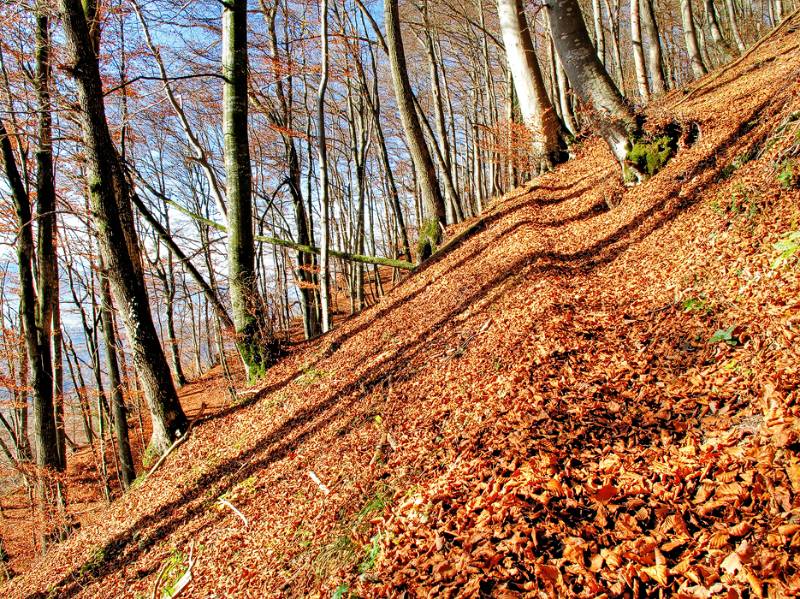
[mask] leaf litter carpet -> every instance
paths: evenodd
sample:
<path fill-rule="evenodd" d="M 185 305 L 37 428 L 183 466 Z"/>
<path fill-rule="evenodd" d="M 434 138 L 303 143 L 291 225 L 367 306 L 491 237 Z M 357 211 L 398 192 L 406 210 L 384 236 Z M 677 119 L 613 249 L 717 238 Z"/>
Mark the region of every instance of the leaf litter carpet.
<path fill-rule="evenodd" d="M 788 597 L 800 594 L 800 424 L 798 420 L 800 349 L 800 286 L 796 256 L 777 264 L 774 245 L 799 226 L 800 200 L 796 179 L 783 186 L 787 161 L 796 160 L 800 143 L 800 33 L 791 22 L 739 64 L 661 100 L 649 110 L 650 123 L 676 119 L 695 134 L 661 173 L 639 187 L 624 189 L 610 154 L 597 140 L 583 143 L 576 159 L 490 207 L 478 232 L 404 281 L 378 304 L 275 365 L 253 398 L 219 412 L 195 428 L 191 437 L 152 478 L 107 509 L 3 590 L 7 596 L 150 597 L 165 562 L 186 565 L 191 546 L 193 578 L 180 597 L 602 597 Z"/>

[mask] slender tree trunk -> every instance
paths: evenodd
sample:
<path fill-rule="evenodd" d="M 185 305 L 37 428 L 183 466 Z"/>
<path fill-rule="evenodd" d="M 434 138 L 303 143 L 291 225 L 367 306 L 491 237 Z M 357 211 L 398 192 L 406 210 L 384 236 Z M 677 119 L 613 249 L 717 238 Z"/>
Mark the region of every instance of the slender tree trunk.
<path fill-rule="evenodd" d="M 149 307 L 149 300 L 143 277 L 143 270 L 130 202 L 130 190 L 106 121 L 102 87 L 97 58 L 91 40 L 87 20 L 79 0 L 61 0 L 64 27 L 68 44 L 67 56 L 77 83 L 79 110 L 89 174 L 89 184 L 102 255 L 109 270 L 109 278 L 117 306 L 124 307 L 122 314 L 134 358 L 151 414 L 153 430 L 150 445 L 157 454 L 165 451 L 178 436 L 187 430 L 187 421 L 179 402 L 165 356 L 154 327 Z"/>
<path fill-rule="evenodd" d="M 328 0 L 320 0 L 321 56 L 322 71 L 318 89 L 317 124 L 318 148 L 318 157 L 320 173 L 320 187 L 322 210 L 322 236 L 320 266 L 320 299 L 322 311 L 322 329 L 323 333 L 330 331 L 332 325 L 330 313 L 329 272 L 330 214 L 327 146 L 325 120 L 325 99 L 328 81 Z"/>
<path fill-rule="evenodd" d="M 124 401 L 122 386 L 118 361 L 111 291 L 107 276 L 101 269 L 100 278 L 101 300 L 101 316 L 106 352 L 106 364 L 108 381 L 110 388 L 113 419 L 121 482 L 124 489 L 129 488 L 136 476 L 130 445 L 127 418 L 127 411 Z"/>
<path fill-rule="evenodd" d="M 86 397 L 86 386 L 77 356 L 71 341 L 67 346 L 68 351 L 65 352 L 67 359 L 67 364 L 72 382 L 75 389 L 81 414 L 85 437 L 88 444 L 92 445 L 95 438 L 95 433 L 92 425 L 91 408 Z M 75 365 L 73 368 L 73 359 Z"/>
<path fill-rule="evenodd" d="M 649 102 L 650 94 L 642 41 L 641 23 L 640 16 L 640 5 L 639 0 L 630 0 L 630 19 L 632 47 L 637 85 L 640 97 L 645 104 Z"/>
<path fill-rule="evenodd" d="M 681 0 L 680 4 L 682 21 L 685 42 L 692 70 L 694 74 L 695 78 L 700 78 L 708 72 L 701 55 L 694 20 L 691 0 Z"/>
<path fill-rule="evenodd" d="M 704 0 L 705 9 L 712 40 L 719 51 L 726 59 L 730 59 L 733 54 L 732 48 L 723 35 L 718 21 L 716 9 L 714 5 L 714 0 Z"/>
<path fill-rule="evenodd" d="M 434 117 L 438 139 L 432 139 L 432 143 L 438 143 L 440 150 L 441 158 L 440 162 L 443 176 L 451 176 L 449 139 L 446 132 L 444 112 L 439 73 L 434 47 L 432 30 L 428 17 L 428 0 L 424 1 L 423 8 L 423 21 L 425 29 L 422 35 L 423 46 L 428 63 L 431 91 L 432 102 L 434 110 Z M 459 199 L 453 196 L 450 190 L 452 186 L 445 186 L 446 216 L 448 222 L 458 222 L 456 215 L 456 209 Z"/>
<path fill-rule="evenodd" d="M 373 81 L 373 93 L 367 95 L 367 102 L 373 118 L 381 160 L 387 180 L 392 207 L 400 234 L 402 242 L 402 250 L 407 260 L 412 260 L 409 239 L 396 182 L 394 177 L 393 170 L 390 160 L 382 125 L 380 121 L 380 98 L 378 93 L 376 64 L 371 48 L 370 53 Z"/>
<path fill-rule="evenodd" d="M 505 47 L 506 56 L 525 125 L 529 128 L 533 136 L 533 157 L 539 171 L 547 170 L 557 163 L 559 157 L 560 129 L 557 117 L 547 93 L 533 45 L 527 20 L 521 0 L 497 0 L 499 19 Z"/>
<path fill-rule="evenodd" d="M 168 342 L 173 369 L 175 381 L 179 387 L 186 384 L 186 378 L 181 364 L 179 343 L 175 327 L 175 308 L 176 286 L 173 257 L 172 252 L 167 248 L 167 266 L 165 274 L 165 291 L 167 330 Z M 166 220 L 168 227 L 169 225 L 168 216 Z"/>
<path fill-rule="evenodd" d="M 136 193 L 132 193 L 132 200 L 138 211 L 155 231 L 161 240 L 177 258 L 182 265 L 189 273 L 198 285 L 205 296 L 212 305 L 226 327 L 233 328 L 234 324 L 213 286 L 209 284 L 173 239 L 169 231 L 158 221 Z"/>
<path fill-rule="evenodd" d="M 580 99 L 592 109 L 601 134 L 609 145 L 614 155 L 621 164 L 625 162 L 630 146 L 630 138 L 636 129 L 636 125 L 634 115 L 623 99 L 607 72 L 597 58 L 588 36 L 577 0 L 550 0 L 547 6 L 550 26 L 556 49 L 572 86 Z"/>
<path fill-rule="evenodd" d="M 561 108 L 563 122 L 572 135 L 577 135 L 579 128 L 576 122 L 570 98 L 570 85 L 561 61 L 556 52 L 554 55 L 555 71 L 558 89 L 559 98 L 558 98 Z M 555 48 L 551 35 L 551 47 Z"/>
<path fill-rule="evenodd" d="M 620 48 L 620 22 L 621 24 L 619 5 L 619 0 L 613 0 L 613 10 L 611 0 L 604 0 L 609 16 L 611 50 L 614 66 L 614 72 L 617 77 L 617 84 L 620 90 L 624 93 L 626 84 Z M 610 77 L 612 72 L 608 71 Z M 605 65 L 607 69 L 609 65 Z"/>
<path fill-rule="evenodd" d="M 664 77 L 664 71 L 660 37 L 653 2 L 653 0 L 638 0 L 641 4 L 641 23 L 648 38 L 647 59 L 648 69 L 652 84 L 652 88 L 653 94 L 657 96 L 663 94 L 666 90 L 666 85 Z"/>
<path fill-rule="evenodd" d="M 605 65 L 605 39 L 602 20 L 602 10 L 600 0 L 592 0 L 593 23 L 594 29 L 596 54 L 602 65 Z"/>
<path fill-rule="evenodd" d="M 307 212 L 301 188 L 302 170 L 294 137 L 286 132 L 292 128 L 292 115 L 291 96 L 286 90 L 292 86 L 292 75 L 289 74 L 285 86 L 282 73 L 275 71 L 274 75 L 275 79 L 275 91 L 280 111 L 272 110 L 268 112 L 268 118 L 281 130 L 288 162 L 288 182 L 294 210 L 298 243 L 305 245 L 314 245 L 310 205 Z M 318 295 L 316 288 L 317 278 L 314 272 L 316 264 L 315 258 L 299 251 L 296 255 L 297 266 L 295 275 L 300 282 L 299 289 L 304 331 L 304 335 L 308 339 L 319 335 L 321 328 L 317 307 Z M 276 66 L 280 58 L 276 25 L 277 3 L 269 5 L 263 0 L 261 4 L 267 23 L 269 34 L 269 46 L 270 56 Z M 313 170 L 309 163 L 309 173 Z M 307 87 L 303 92 L 307 94 Z"/>
<path fill-rule="evenodd" d="M 36 186 L 38 221 L 38 251 L 37 276 L 38 304 L 36 308 L 36 326 L 43 379 L 41 384 L 50 386 L 50 390 L 40 397 L 41 403 L 34 406 L 35 425 L 37 442 L 37 455 L 41 452 L 49 454 L 54 450 L 56 461 L 55 466 L 58 471 L 66 467 L 65 452 L 59 451 L 58 432 L 55 419 L 54 404 L 56 390 L 52 354 L 52 329 L 54 306 L 59 301 L 56 247 L 56 207 L 55 178 L 52 149 L 52 124 L 50 94 L 49 90 L 51 77 L 49 18 L 44 7 L 38 7 L 36 17 L 36 89 L 39 108 Z M 39 466 L 53 466 L 49 456 L 46 463 L 39 457 Z"/>
<path fill-rule="evenodd" d="M 20 319 L 24 334 L 29 364 L 34 411 L 34 441 L 36 462 L 38 467 L 58 469 L 60 465 L 56 437 L 53 400 L 53 382 L 49 335 L 51 319 L 47 326 L 48 335 L 45 341 L 37 319 L 38 304 L 42 299 L 41 291 L 37 299 L 34 284 L 33 265 L 36 258 L 34 249 L 31 207 L 4 124 L 0 121 L 0 149 L 4 168 L 10 189 L 19 229 L 17 245 L 17 254 L 20 301 Z M 47 316 L 52 319 L 49 310 Z"/>
<path fill-rule="evenodd" d="M 736 12 L 734 2 L 734 0 L 725 0 L 731 31 L 740 54 L 745 52 L 746 48 L 739 30 L 736 18 Z"/>
<path fill-rule="evenodd" d="M 422 261 L 428 257 L 438 243 L 441 235 L 440 227 L 446 225 L 446 215 L 445 204 L 436 179 L 436 171 L 418 118 L 415 111 L 413 93 L 407 73 L 405 55 L 400 27 L 398 0 L 384 0 L 384 12 L 387 42 L 394 89 L 403 126 L 414 166 L 429 224 L 422 227 L 420 245 L 421 251 L 418 259 Z"/>

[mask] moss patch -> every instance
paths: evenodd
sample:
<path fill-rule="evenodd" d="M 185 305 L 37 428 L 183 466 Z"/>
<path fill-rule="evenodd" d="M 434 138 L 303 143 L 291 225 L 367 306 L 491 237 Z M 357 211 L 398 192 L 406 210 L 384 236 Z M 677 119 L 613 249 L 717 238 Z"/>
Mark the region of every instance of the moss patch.
<path fill-rule="evenodd" d="M 664 134 L 659 136 L 649 137 L 634 141 L 631 149 L 627 155 L 627 160 L 641 173 L 651 176 L 655 175 L 666 164 L 676 151 L 677 147 L 674 139 L 669 135 Z"/>
<path fill-rule="evenodd" d="M 417 252 L 418 262 L 421 263 L 432 256 L 435 252 L 441 239 L 441 231 L 437 219 L 430 219 L 423 222 L 421 227 L 417 245 Z"/>

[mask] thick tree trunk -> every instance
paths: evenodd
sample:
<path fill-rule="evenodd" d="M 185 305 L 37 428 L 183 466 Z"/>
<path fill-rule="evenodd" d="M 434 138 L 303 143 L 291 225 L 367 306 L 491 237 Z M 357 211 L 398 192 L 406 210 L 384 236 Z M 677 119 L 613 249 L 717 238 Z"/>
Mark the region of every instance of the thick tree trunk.
<path fill-rule="evenodd" d="M 638 0 L 641 4 L 641 23 L 648 38 L 647 61 L 648 69 L 651 80 L 653 94 L 657 96 L 663 94 L 666 90 L 666 85 L 664 75 L 663 61 L 661 49 L 661 43 L 656 16 L 653 4 L 653 0 Z"/>
<path fill-rule="evenodd" d="M 642 37 L 639 0 L 630 0 L 630 19 L 632 48 L 637 85 L 640 97 L 644 103 L 648 103 L 650 98 L 650 94 L 642 41 Z"/>
<path fill-rule="evenodd" d="M 445 204 L 436 179 L 436 170 L 426 143 L 420 123 L 415 111 L 413 93 L 407 73 L 405 55 L 400 27 L 398 0 L 384 0 L 384 12 L 387 43 L 395 94 L 406 138 L 414 165 L 417 180 L 419 184 L 428 222 L 421 233 L 426 238 L 421 241 L 420 247 L 424 249 L 418 259 L 425 260 L 441 237 L 440 227 L 446 224 L 446 215 Z"/>
<path fill-rule="evenodd" d="M 100 276 L 101 302 L 101 316 L 106 352 L 106 363 L 108 382 L 110 386 L 112 410 L 117 452 L 120 469 L 120 478 L 124 489 L 129 488 L 136 476 L 130 445 L 127 418 L 127 411 L 124 401 L 122 386 L 118 361 L 112 301 L 110 286 L 106 275 L 101 269 Z"/>
<path fill-rule="evenodd" d="M 685 42 L 692 70 L 694 74 L 695 78 L 700 78 L 708 72 L 701 55 L 694 20 L 691 0 L 681 0 L 680 4 L 682 21 Z"/>
<path fill-rule="evenodd" d="M 264 344 L 265 340 L 261 332 L 263 310 L 262 301 L 256 285 L 255 257 L 252 206 L 252 176 L 249 145 L 248 122 L 247 0 L 230 0 L 224 4 L 222 23 L 223 123 L 226 192 L 228 207 L 228 275 L 232 307 L 232 314 L 237 338 L 236 342 L 249 379 L 253 380 L 261 376 L 271 361 Z"/>
<path fill-rule="evenodd" d="M 67 56 L 77 83 L 78 99 L 89 177 L 89 185 L 101 252 L 108 269 L 113 294 L 121 312 L 152 420 L 151 448 L 157 453 L 165 451 L 178 436 L 187 430 L 187 420 L 178 400 L 168 364 L 153 324 L 130 202 L 130 190 L 106 121 L 102 86 L 97 59 L 90 37 L 86 18 L 79 0 L 61 0 L 64 26 L 68 44 Z"/>
<path fill-rule="evenodd" d="M 593 110 L 599 132 L 607 142 L 618 161 L 623 165 L 630 147 L 630 138 L 636 130 L 634 114 L 626 104 L 607 72 L 597 58 L 589 38 L 577 0 L 550 0 L 547 5 L 550 26 L 555 46 L 571 85 L 581 100 Z"/>
<path fill-rule="evenodd" d="M 527 20 L 521 0 L 497 0 L 498 12 L 505 48 L 505 52 L 524 122 L 533 135 L 533 155 L 540 171 L 549 169 L 558 161 L 560 134 L 559 122 L 547 93 L 533 45 Z"/>

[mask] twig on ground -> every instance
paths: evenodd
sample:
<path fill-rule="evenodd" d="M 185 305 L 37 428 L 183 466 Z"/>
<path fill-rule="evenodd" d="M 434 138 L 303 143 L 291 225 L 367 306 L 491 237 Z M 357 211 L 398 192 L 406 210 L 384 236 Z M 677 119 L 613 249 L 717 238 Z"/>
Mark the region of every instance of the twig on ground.
<path fill-rule="evenodd" d="M 218 500 L 219 503 L 233 511 L 242 521 L 246 529 L 250 525 L 246 517 L 231 503 L 227 500 L 221 497 Z"/>
<path fill-rule="evenodd" d="M 201 410 L 197 417 L 190 422 L 185 433 L 175 440 L 169 448 L 160 457 L 156 463 L 144 477 L 141 482 L 142 486 L 164 462 L 171 453 L 188 438 L 195 424 L 201 421 L 203 408 L 201 406 Z"/>
<path fill-rule="evenodd" d="M 314 483 L 316 483 L 325 496 L 330 493 L 330 489 L 325 485 L 321 481 L 315 472 L 310 469 L 307 473 Z"/>

